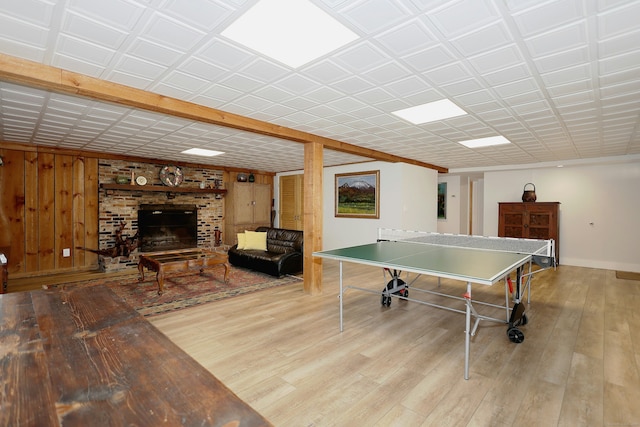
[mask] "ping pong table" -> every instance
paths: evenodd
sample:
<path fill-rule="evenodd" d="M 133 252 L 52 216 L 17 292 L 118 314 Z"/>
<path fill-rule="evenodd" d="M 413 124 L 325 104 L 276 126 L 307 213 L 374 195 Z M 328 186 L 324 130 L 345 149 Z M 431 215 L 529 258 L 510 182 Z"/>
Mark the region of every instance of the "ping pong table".
<path fill-rule="evenodd" d="M 524 304 L 520 303 L 525 288 L 531 292 L 530 284 L 533 274 L 555 266 L 555 245 L 553 240 L 541 240 L 461 235 L 379 228 L 377 242 L 331 250 L 314 252 L 313 256 L 339 261 L 340 332 L 344 331 L 343 316 L 343 304 L 344 294 L 347 289 L 355 289 L 367 292 L 380 293 L 374 289 L 343 285 L 343 262 L 362 264 L 381 268 L 392 276 L 381 292 L 381 305 L 389 307 L 392 297 L 465 314 L 465 356 L 464 379 L 469 379 L 470 340 L 477 330 L 480 320 L 487 320 L 508 324 L 507 335 L 512 342 L 519 343 L 524 340 L 524 334 L 517 328 L 527 323 Z M 465 305 L 464 310 L 419 299 L 409 298 L 409 289 L 412 283 L 405 282 L 400 276 L 402 272 L 415 274 L 413 281 L 423 275 L 466 282 L 466 291 L 461 297 L 417 288 L 411 289 L 463 301 Z M 491 286 L 501 281 L 505 282 L 505 306 L 472 299 L 472 285 Z M 487 305 L 506 309 L 506 318 L 502 319 L 481 315 L 473 304 Z M 512 272 L 516 273 L 515 290 L 511 279 Z M 509 303 L 512 292 L 514 303 L 513 309 Z M 476 321 L 471 325 L 473 317 Z"/>

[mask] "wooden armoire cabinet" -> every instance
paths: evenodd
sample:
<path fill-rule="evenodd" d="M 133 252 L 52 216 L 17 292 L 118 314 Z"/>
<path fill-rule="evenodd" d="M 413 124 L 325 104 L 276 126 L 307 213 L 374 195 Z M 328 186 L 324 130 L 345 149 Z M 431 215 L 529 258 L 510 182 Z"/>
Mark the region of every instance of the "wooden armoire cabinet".
<path fill-rule="evenodd" d="M 272 189 L 270 184 L 264 184 L 244 182 L 233 182 L 228 186 L 225 198 L 225 231 L 223 235 L 224 244 L 233 245 L 237 242 L 237 233 L 247 230 L 254 230 L 258 227 L 263 226 L 271 226 Z"/>
<path fill-rule="evenodd" d="M 559 264 L 560 243 L 559 238 L 559 208 L 560 202 L 505 202 L 499 204 L 499 212 L 498 237 L 532 238 L 531 239 L 552 239 L 555 241 L 556 263 Z"/>
<path fill-rule="evenodd" d="M 284 229 L 303 230 L 304 220 L 303 222 L 304 184 L 304 174 L 293 175 L 281 176 L 279 183 L 279 227 Z"/>

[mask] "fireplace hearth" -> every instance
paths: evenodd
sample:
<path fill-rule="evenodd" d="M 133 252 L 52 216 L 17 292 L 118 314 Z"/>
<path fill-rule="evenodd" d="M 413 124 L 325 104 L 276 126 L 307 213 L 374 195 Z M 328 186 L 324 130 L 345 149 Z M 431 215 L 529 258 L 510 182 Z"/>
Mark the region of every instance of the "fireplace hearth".
<path fill-rule="evenodd" d="M 195 205 L 145 204 L 139 206 L 138 215 L 138 229 L 141 252 L 152 252 L 178 249 L 197 248 L 197 223 L 197 209 Z"/>

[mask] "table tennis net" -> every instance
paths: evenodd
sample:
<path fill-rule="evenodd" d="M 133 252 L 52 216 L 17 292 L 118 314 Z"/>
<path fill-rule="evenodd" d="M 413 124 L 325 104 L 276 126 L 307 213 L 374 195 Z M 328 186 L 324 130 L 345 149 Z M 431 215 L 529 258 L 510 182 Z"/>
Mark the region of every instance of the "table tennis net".
<path fill-rule="evenodd" d="M 551 258 L 555 258 L 554 240 L 544 240 L 498 237 L 464 235 L 440 233 L 394 229 L 380 228 L 378 231 L 378 241 L 401 241 L 419 244 L 427 244 L 443 246 L 451 246 L 467 248 L 490 250 L 528 254 L 541 257 Z M 542 260 L 542 264 L 548 264 L 551 260 Z"/>

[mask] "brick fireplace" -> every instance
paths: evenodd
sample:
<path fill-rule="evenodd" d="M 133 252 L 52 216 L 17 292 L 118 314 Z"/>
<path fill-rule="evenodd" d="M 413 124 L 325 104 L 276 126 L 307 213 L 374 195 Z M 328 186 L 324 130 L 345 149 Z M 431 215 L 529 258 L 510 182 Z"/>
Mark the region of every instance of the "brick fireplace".
<path fill-rule="evenodd" d="M 223 229 L 224 211 L 224 199 L 209 193 L 189 193 L 171 192 L 172 188 L 167 186 L 167 193 L 144 191 L 145 186 L 136 186 L 134 190 L 100 190 L 99 199 L 99 249 L 106 249 L 115 245 L 115 232 L 123 220 L 126 224 L 122 236 L 134 236 L 138 230 L 138 212 L 143 205 L 161 206 L 166 205 L 185 205 L 194 207 L 197 212 L 196 243 L 198 247 L 214 246 L 215 237 L 214 231 Z M 147 185 L 161 186 L 159 171 L 164 165 L 148 163 L 101 159 L 99 165 L 99 183 L 116 183 L 116 177 L 131 177 L 132 172 L 135 177 L 144 176 L 147 180 Z M 186 187 L 197 188 L 203 182 L 207 185 L 223 180 L 223 171 L 200 168 L 181 167 L 185 177 L 183 183 L 174 190 Z M 137 249 L 128 257 L 99 257 L 100 270 L 107 272 L 136 268 L 141 249 Z"/>

